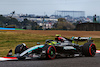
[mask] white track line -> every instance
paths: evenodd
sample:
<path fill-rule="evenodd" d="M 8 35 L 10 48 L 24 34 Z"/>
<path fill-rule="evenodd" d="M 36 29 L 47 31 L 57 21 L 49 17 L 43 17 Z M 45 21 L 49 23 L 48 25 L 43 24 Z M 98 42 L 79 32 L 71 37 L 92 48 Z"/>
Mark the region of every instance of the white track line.
<path fill-rule="evenodd" d="M 100 53 L 100 50 L 96 50 L 96 53 Z"/>
<path fill-rule="evenodd" d="M 11 57 L 0 57 L 0 61 L 4 61 L 11 60 L 19 60 L 17 58 Z M 100 53 L 100 50 L 96 50 L 96 53 Z"/>

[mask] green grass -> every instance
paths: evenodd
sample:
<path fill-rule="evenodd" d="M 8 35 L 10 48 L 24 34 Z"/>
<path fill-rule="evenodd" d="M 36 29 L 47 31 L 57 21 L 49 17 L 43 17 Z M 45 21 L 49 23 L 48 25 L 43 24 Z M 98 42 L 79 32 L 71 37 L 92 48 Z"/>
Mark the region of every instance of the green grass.
<path fill-rule="evenodd" d="M 100 50 L 100 38 L 93 38 L 94 42 L 94 44 L 95 44 L 97 49 Z"/>
<path fill-rule="evenodd" d="M 40 42 L 40 44 L 44 44 L 46 39 L 54 39 L 55 37 L 56 36 L 44 35 L 46 34 L 42 35 L 35 34 L 29 33 L 22 33 L 8 32 L 0 32 L 0 56 L 6 56 L 9 50 L 12 49 L 14 54 L 14 50 L 17 45 L 23 43 L 27 43 L 25 44 L 29 47 L 33 47 L 32 46 L 36 45 L 37 42 Z M 100 49 L 100 38 L 93 38 L 94 42 L 96 45 L 97 49 Z M 81 42 L 80 44 L 82 44 Z"/>
<path fill-rule="evenodd" d="M 13 51 L 14 51 L 15 47 L 19 44 L 24 43 L 29 47 L 31 47 L 35 45 L 36 45 L 37 42 L 40 42 L 40 44 L 44 44 L 46 39 L 54 39 L 54 37 L 52 36 L 41 35 L 33 34 L 29 34 L 31 33 L 27 34 L 21 33 L 7 32 L 0 32 L 0 56 L 6 56 L 6 55 L 11 48 Z M 15 52 L 13 52 L 13 53 L 14 53 Z"/>

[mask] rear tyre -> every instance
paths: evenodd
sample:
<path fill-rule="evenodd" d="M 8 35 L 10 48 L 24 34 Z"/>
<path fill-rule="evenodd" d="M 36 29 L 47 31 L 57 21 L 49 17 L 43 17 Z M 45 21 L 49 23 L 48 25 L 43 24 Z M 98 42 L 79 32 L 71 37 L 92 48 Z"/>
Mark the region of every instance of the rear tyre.
<path fill-rule="evenodd" d="M 53 46 L 49 46 L 47 50 L 47 58 L 50 59 L 55 59 L 56 55 L 56 48 Z"/>
<path fill-rule="evenodd" d="M 83 55 L 92 57 L 95 56 L 96 52 L 96 48 L 95 44 L 94 44 L 90 42 L 86 43 L 83 45 Z"/>

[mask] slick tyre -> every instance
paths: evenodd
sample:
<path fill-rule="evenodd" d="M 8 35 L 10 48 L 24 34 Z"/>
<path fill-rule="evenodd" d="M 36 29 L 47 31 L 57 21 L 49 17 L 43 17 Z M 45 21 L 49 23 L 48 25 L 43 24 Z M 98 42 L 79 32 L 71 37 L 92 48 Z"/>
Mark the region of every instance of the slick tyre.
<path fill-rule="evenodd" d="M 50 59 L 55 59 L 56 55 L 56 48 L 53 46 L 49 46 L 47 50 L 47 58 Z"/>
<path fill-rule="evenodd" d="M 83 45 L 83 55 L 92 57 L 95 56 L 96 52 L 96 48 L 95 44 L 94 44 L 90 42 L 86 43 Z"/>

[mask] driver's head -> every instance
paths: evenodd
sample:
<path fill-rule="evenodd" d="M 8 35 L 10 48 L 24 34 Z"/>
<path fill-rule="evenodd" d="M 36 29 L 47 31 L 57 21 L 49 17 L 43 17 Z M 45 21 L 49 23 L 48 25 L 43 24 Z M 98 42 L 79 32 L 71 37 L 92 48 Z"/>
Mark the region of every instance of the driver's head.
<path fill-rule="evenodd" d="M 26 46 L 26 44 L 24 43 L 21 44 L 24 46 Z"/>

